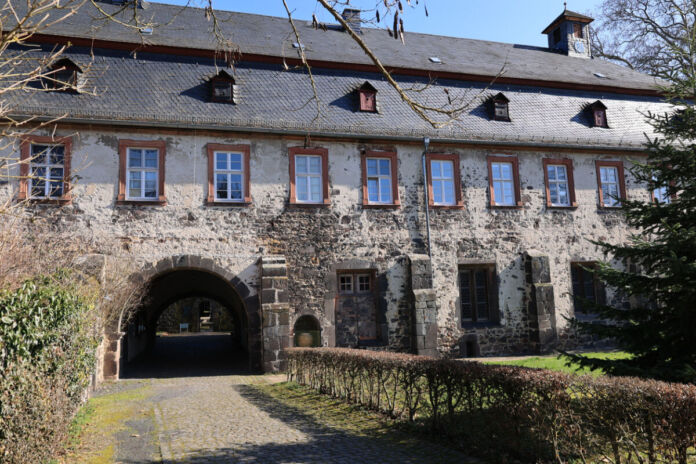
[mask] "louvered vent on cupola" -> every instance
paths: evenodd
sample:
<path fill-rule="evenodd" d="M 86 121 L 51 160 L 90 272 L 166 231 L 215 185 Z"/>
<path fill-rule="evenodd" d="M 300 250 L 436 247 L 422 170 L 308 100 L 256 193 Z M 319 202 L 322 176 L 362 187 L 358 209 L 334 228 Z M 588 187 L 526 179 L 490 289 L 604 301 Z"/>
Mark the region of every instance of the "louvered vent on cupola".
<path fill-rule="evenodd" d="M 485 101 L 485 105 L 491 120 L 505 121 L 509 122 L 511 121 L 509 107 L 510 100 L 502 93 L 497 93 L 499 94 L 489 96 Z"/>
<path fill-rule="evenodd" d="M 379 105 L 377 99 L 377 89 L 368 82 L 367 81 L 355 90 L 357 111 L 368 112 L 379 113 Z"/>
<path fill-rule="evenodd" d="M 50 65 L 49 69 L 44 75 L 43 79 L 45 88 L 53 89 L 61 91 L 67 91 L 78 92 L 81 81 L 80 77 L 83 72 L 81 68 L 69 58 L 61 58 Z"/>
<path fill-rule="evenodd" d="M 239 95 L 238 87 L 234 78 L 229 73 L 222 69 L 218 74 L 210 78 L 210 92 L 209 97 L 212 102 L 234 103 L 234 104 L 238 103 Z"/>

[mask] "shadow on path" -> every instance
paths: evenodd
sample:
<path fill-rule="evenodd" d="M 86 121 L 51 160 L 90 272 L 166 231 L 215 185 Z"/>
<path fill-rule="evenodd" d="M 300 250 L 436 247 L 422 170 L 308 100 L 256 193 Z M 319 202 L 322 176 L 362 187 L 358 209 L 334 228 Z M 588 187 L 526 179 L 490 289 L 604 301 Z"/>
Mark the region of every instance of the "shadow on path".
<path fill-rule="evenodd" d="M 272 418 L 280 421 L 306 435 L 306 440 L 295 442 L 282 442 L 282 436 L 278 442 L 270 441 L 273 437 L 263 435 L 262 427 L 259 431 L 261 438 L 266 438 L 271 442 L 260 444 L 246 443 L 234 448 L 191 450 L 186 457 L 180 457 L 173 462 L 184 464 L 247 463 L 287 464 L 292 463 L 319 464 L 334 463 L 340 464 L 369 463 L 460 463 L 475 462 L 454 450 L 422 441 L 410 440 L 406 443 L 397 443 L 387 438 L 358 436 L 322 425 L 312 417 L 295 408 L 286 405 L 250 385 L 238 385 L 234 386 L 244 399 L 266 413 Z"/>
<path fill-rule="evenodd" d="M 158 336 L 152 351 L 126 364 L 123 369 L 122 378 L 162 378 L 216 376 L 236 374 L 248 374 L 248 358 L 244 350 L 235 344 L 229 333 L 192 333 L 178 335 Z"/>

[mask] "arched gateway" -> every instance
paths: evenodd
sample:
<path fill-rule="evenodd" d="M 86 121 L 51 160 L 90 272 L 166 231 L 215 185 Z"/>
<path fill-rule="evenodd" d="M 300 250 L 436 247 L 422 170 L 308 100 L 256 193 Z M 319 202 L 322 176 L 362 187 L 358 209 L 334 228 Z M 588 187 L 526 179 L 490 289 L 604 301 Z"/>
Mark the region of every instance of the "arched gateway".
<path fill-rule="evenodd" d="M 253 371 L 261 371 L 263 367 L 263 347 L 261 337 L 261 324 L 260 297 L 236 276 L 210 259 L 197 256 L 183 255 L 163 259 L 147 267 L 134 276 L 147 286 L 146 294 L 142 305 L 126 325 L 119 322 L 120 329 L 107 334 L 107 348 L 104 358 L 104 378 L 117 377 L 125 364 L 154 346 L 158 318 L 167 307 L 177 301 L 194 296 L 207 298 L 217 301 L 229 309 L 237 327 L 238 342 L 245 351 L 248 358 L 248 368 Z"/>

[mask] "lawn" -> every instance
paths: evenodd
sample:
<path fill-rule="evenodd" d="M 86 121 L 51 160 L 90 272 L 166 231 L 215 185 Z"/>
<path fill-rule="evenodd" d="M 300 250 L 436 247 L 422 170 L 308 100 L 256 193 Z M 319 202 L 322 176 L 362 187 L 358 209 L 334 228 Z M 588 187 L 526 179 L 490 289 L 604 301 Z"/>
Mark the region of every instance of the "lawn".
<path fill-rule="evenodd" d="M 591 372 L 588 368 L 579 369 L 578 366 L 566 366 L 567 360 L 558 356 L 540 356 L 534 357 L 506 361 L 508 360 L 483 361 L 484 363 L 489 364 L 511 365 L 524 367 L 545 369 L 575 374 L 585 374 L 589 373 L 596 376 L 604 374 L 600 371 Z M 608 359 L 625 359 L 630 357 L 629 353 L 614 351 L 612 352 L 604 352 L 582 353 L 589 358 Z"/>

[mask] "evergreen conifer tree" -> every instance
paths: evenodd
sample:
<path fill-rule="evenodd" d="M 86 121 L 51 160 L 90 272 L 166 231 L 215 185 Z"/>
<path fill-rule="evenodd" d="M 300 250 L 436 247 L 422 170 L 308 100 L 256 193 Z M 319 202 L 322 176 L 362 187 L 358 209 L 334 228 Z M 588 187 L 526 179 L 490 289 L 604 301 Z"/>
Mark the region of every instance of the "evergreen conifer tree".
<path fill-rule="evenodd" d="M 675 110 L 669 114 L 647 114 L 655 130 L 655 136 L 647 141 L 647 159 L 635 164 L 631 170 L 636 179 L 653 192 L 653 201 L 623 200 L 622 208 L 627 224 L 636 229 L 636 233 L 625 245 L 596 242 L 608 256 L 625 265 L 620 269 L 605 262 L 599 264 L 595 272 L 600 280 L 617 290 L 622 297 L 630 297 L 633 303 L 630 308 L 596 304 L 590 305 L 598 317 L 592 321 L 573 319 L 572 324 L 583 333 L 613 339 L 618 348 L 631 354 L 630 359 L 602 360 L 564 353 L 570 362 L 593 368 L 600 368 L 612 375 L 627 375 L 672 381 L 696 383 L 696 109 L 693 103 L 694 83 L 682 81 L 671 89 L 668 100 L 675 104 Z"/>

